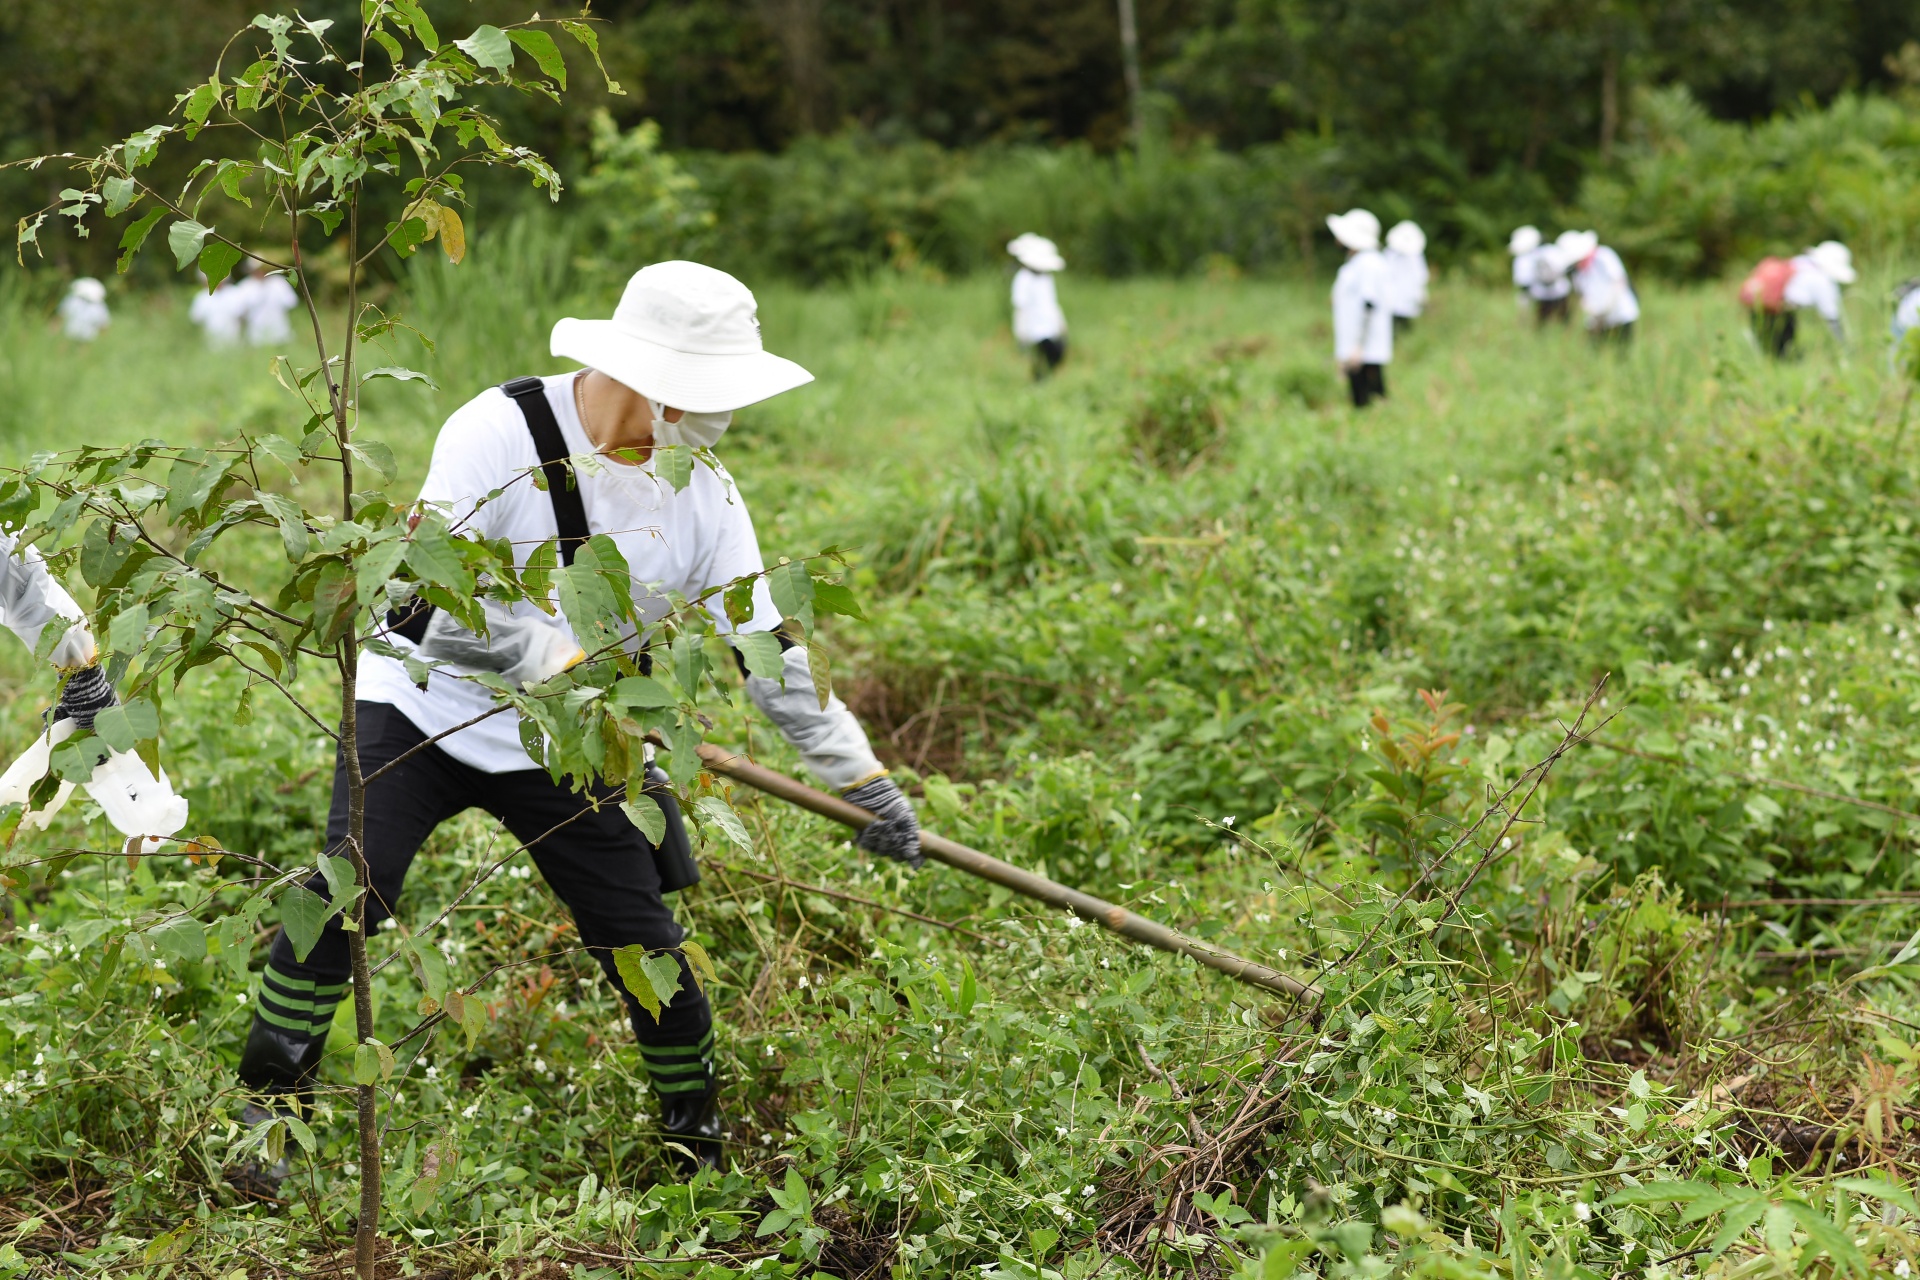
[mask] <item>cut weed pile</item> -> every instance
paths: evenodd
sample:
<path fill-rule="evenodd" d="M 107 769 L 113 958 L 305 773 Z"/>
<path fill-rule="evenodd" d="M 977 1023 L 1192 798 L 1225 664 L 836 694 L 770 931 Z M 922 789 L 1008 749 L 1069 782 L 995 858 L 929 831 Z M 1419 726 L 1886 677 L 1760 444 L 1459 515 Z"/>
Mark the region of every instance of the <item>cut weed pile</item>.
<path fill-rule="evenodd" d="M 1037 387 L 1005 334 L 998 280 L 761 291 L 768 343 L 818 374 L 814 388 L 741 415 L 722 447 L 772 556 L 847 545 L 865 621 L 837 619 L 826 640 L 836 678 L 935 830 L 1324 987 L 1318 1008 L 1298 1008 L 947 871 L 869 864 L 831 824 L 703 775 L 747 820 L 702 829 L 705 878 L 676 908 L 709 953 L 733 1136 L 730 1171 L 674 1185 L 624 1016 L 525 857 L 475 813 L 443 827 L 419 856 L 397 926 L 371 940 L 377 960 L 418 935 L 486 1005 L 480 1025 L 403 1043 L 384 1106 L 392 1274 L 462 1276 L 1443 1276 L 1909 1275 L 1914 1258 L 1920 885 L 1915 882 L 1920 596 L 1914 444 L 1898 435 L 1902 390 L 1869 352 L 1763 367 L 1724 290 L 1648 291 L 1639 347 L 1615 356 L 1517 325 L 1506 297 L 1445 282 L 1391 371 L 1393 399 L 1363 416 L 1329 400 L 1321 287 L 1255 282 L 1088 282 L 1064 278 L 1075 350 L 1059 376 Z M 286 1205 L 237 1203 L 219 1171 L 247 1147 L 231 1075 L 275 913 L 221 931 L 255 871 L 234 858 L 87 854 L 81 826 L 59 824 L 13 840 L 0 971 L 0 1275 L 325 1275 L 349 1244 L 356 1156 L 347 1094 L 323 1096 Z M 11 457 L 88 438 L 263 430 L 291 412 L 249 358 L 202 355 L 162 299 L 132 306 L 94 348 L 66 348 L 13 300 L 0 376 Z M 488 383 L 544 369 L 546 320 L 604 312 L 612 284 L 582 282 L 526 225 L 495 242 L 541 268 L 536 318 L 482 236 L 460 270 L 420 262 L 394 302 L 439 345 L 394 356 L 430 368 L 441 388 L 379 387 L 370 417 L 412 492 L 440 417 Z M 292 872 L 318 851 L 330 750 L 322 736 L 229 670 L 195 669 L 168 706 L 167 766 L 221 845 Z M 404 1035 L 422 992 L 402 963 L 372 983 L 382 1039 Z M 51 689 L 9 652 L 8 742 L 24 742 Z M 790 772 L 795 760 L 741 701 L 714 736 Z M 355 1045 L 343 1012 L 325 1072 L 344 1089 Z"/>

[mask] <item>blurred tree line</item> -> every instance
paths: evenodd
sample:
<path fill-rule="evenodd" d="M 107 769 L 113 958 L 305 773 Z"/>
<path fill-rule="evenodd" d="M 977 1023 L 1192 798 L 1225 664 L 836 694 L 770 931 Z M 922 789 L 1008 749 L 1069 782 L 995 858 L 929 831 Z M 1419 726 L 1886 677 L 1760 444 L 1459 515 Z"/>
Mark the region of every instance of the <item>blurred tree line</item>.
<path fill-rule="evenodd" d="M 1906 0 L 1138 0 L 1149 145 L 1191 156 L 1244 156 L 1262 176 L 1239 202 L 1295 199 L 1300 217 L 1258 231 L 1276 245 L 1308 246 L 1317 205 L 1355 196 L 1429 220 L 1446 246 L 1491 244 L 1516 217 L 1543 217 L 1575 200 L 1589 174 L 1615 169 L 1649 90 L 1680 91 L 1714 120 L 1751 121 L 1897 81 L 1898 49 L 1920 37 L 1920 6 Z M 1131 141 L 1114 0 L 600 0 L 607 65 L 629 92 L 611 97 L 581 65 L 564 107 L 536 98 L 504 98 L 493 105 L 522 139 L 552 154 L 571 183 L 594 167 L 598 111 L 624 131 L 653 119 L 664 152 L 686 153 L 725 221 L 729 181 L 771 194 L 780 184 L 763 153 L 816 155 L 816 176 L 858 182 L 856 157 L 906 148 L 894 169 L 940 167 L 927 147 L 1005 153 L 1024 144 L 1073 144 L 1085 155 L 1116 155 Z M 261 7 L 260 0 L 5 0 L 0 5 L 0 159 L 88 148 L 161 118 L 179 88 L 203 78 L 226 40 Z M 0 171 L 0 198 L 14 217 L 53 198 L 66 179 L 51 169 Z M 523 0 L 429 0 L 427 8 L 448 30 L 525 15 Z M 111 249 L 48 237 L 51 254 L 95 266 Z M 353 22 L 352 0 L 315 0 L 302 14 Z M 1269 256 L 1259 247 L 1226 250 L 1245 263 Z M 878 243 L 861 251 L 898 257 L 902 246 Z M 178 147 L 170 161 L 185 169 L 192 148 Z"/>

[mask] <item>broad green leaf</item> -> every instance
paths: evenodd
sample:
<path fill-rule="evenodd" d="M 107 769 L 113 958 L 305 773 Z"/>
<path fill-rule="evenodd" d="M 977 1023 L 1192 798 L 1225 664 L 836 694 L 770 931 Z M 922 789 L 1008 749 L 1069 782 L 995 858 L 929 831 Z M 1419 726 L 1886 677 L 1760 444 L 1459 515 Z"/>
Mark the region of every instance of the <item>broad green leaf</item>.
<path fill-rule="evenodd" d="M 188 512 L 199 510 L 207 503 L 232 464 L 228 459 L 201 449 L 183 449 L 171 465 L 168 475 L 167 512 L 172 519 L 178 520 Z"/>
<path fill-rule="evenodd" d="M 607 72 L 599 50 L 598 34 L 588 22 L 561 19 L 558 25 L 590 52 L 610 94 L 623 97 L 625 91 Z"/>
<path fill-rule="evenodd" d="M 142 246 L 154 227 L 169 212 L 164 208 L 156 208 L 149 211 L 126 228 L 120 240 L 121 253 L 117 263 L 117 272 L 123 275 L 127 272 L 133 258 Z"/>
<path fill-rule="evenodd" d="M 426 995 L 436 1002 L 443 1001 L 448 988 L 449 976 L 445 959 L 439 950 L 423 940 L 417 937 L 409 940 L 406 951 L 409 966 Z"/>
<path fill-rule="evenodd" d="M 636 944 L 613 949 L 616 970 L 624 987 L 657 1023 L 661 1010 L 661 1003 L 643 966 L 647 954 L 644 946 Z"/>
<path fill-rule="evenodd" d="M 773 601 L 783 617 L 799 624 L 803 635 L 810 634 L 813 627 L 814 581 L 805 564 L 797 561 L 785 561 L 768 570 L 768 582 Z"/>
<path fill-rule="evenodd" d="M 290 1115 L 282 1117 L 290 1134 L 309 1155 L 317 1151 L 317 1141 L 310 1127 L 298 1117 Z"/>
<path fill-rule="evenodd" d="M 752 852 L 751 839 L 743 823 L 735 811 L 723 800 L 716 796 L 709 795 L 700 798 L 696 803 L 696 808 L 721 829 L 726 839 L 744 852 Z"/>
<path fill-rule="evenodd" d="M 316 860 L 331 895 L 328 910 L 329 915 L 343 910 L 354 903 L 360 893 L 357 878 L 352 862 L 348 857 L 321 853 Z"/>
<path fill-rule="evenodd" d="M 296 960 L 303 962 L 317 943 L 329 914 L 326 899 L 302 885 L 292 885 L 281 894 L 280 905 L 283 930 L 293 948 Z"/>
<path fill-rule="evenodd" d="M 409 544 L 402 538 L 393 537 L 374 545 L 354 560 L 357 602 L 361 608 L 367 608 L 384 595 L 386 586 L 408 552 Z"/>
<path fill-rule="evenodd" d="M 348 451 L 353 457 L 369 466 L 385 481 L 390 482 L 397 473 L 397 462 L 390 447 L 379 441 L 349 442 Z"/>
<path fill-rule="evenodd" d="M 809 646 L 808 655 L 809 668 L 819 706 L 823 712 L 828 708 L 832 696 L 831 681 L 831 666 L 827 653 L 817 642 Z"/>
<path fill-rule="evenodd" d="M 359 376 L 362 384 L 383 378 L 399 381 L 419 381 L 431 388 L 438 389 L 433 379 L 425 373 L 399 366 L 382 366 L 366 371 Z"/>
<path fill-rule="evenodd" d="M 962 975 L 955 1006 L 958 1016 L 963 1019 L 969 1016 L 977 1001 L 978 991 L 976 977 L 969 960 L 962 957 Z"/>
<path fill-rule="evenodd" d="M 710 986 L 717 981 L 717 975 L 710 956 L 704 946 L 690 938 L 682 941 L 680 949 L 688 960 L 689 968 L 696 980 Z"/>
<path fill-rule="evenodd" d="M 178 270 L 184 270 L 199 257 L 203 243 L 211 232 L 210 228 L 190 219 L 183 219 L 175 222 L 169 227 L 168 238 L 169 246 L 175 256 Z"/>
<path fill-rule="evenodd" d="M 608 698 L 609 705 L 617 709 L 628 710 L 666 708 L 676 706 L 678 701 L 672 691 L 660 681 L 650 676 L 625 677 L 614 684 Z"/>
<path fill-rule="evenodd" d="M 513 46 L 505 32 L 493 25 L 481 25 L 467 38 L 454 41 L 455 45 L 473 59 L 480 67 L 503 73 L 511 72 L 514 57 Z"/>
<path fill-rule="evenodd" d="M 420 522 L 408 546 L 406 562 L 421 579 L 443 588 L 456 595 L 470 596 L 474 588 L 474 580 L 461 559 L 443 519 L 436 515 L 429 515 Z"/>
<path fill-rule="evenodd" d="M 351 1075 L 357 1085 L 370 1085 L 390 1078 L 395 1068 L 395 1061 L 391 1049 L 377 1041 L 371 1040 L 356 1046 Z"/>
<path fill-rule="evenodd" d="M 429 53 L 436 51 L 440 45 L 437 33 L 417 0 L 393 0 L 393 9 Z"/>
<path fill-rule="evenodd" d="M 1689 1182 L 1662 1182 L 1626 1187 L 1609 1196 L 1604 1202 L 1608 1206 L 1683 1203 L 1721 1194 L 1720 1189 L 1711 1183 Z"/>
<path fill-rule="evenodd" d="M 666 834 L 666 819 L 663 809 L 653 796 L 630 789 L 627 800 L 621 804 L 622 811 L 651 844 L 658 846 Z"/>
<path fill-rule="evenodd" d="M 139 194 L 137 181 L 130 176 L 108 178 L 101 184 L 104 197 L 104 213 L 109 217 L 118 217 L 133 205 Z"/>
<path fill-rule="evenodd" d="M 843 585 L 815 580 L 813 602 L 816 613 L 838 614 L 865 621 L 867 617 L 861 610 L 851 590 Z"/>
<path fill-rule="evenodd" d="M 1769 1206 L 1765 1198 L 1757 1195 L 1750 1199 L 1740 1202 L 1728 1210 L 1720 1230 L 1709 1245 L 1709 1258 L 1716 1258 L 1729 1248 L 1767 1212 Z"/>
<path fill-rule="evenodd" d="M 310 533 L 306 526 L 303 512 L 297 503 L 282 495 L 256 490 L 255 496 L 264 510 L 276 520 L 282 537 L 284 550 L 289 562 L 297 565 L 307 556 L 311 543 Z"/>
<path fill-rule="evenodd" d="M 740 652 L 749 675 L 780 681 L 784 676 L 784 656 L 778 639 L 772 632 L 735 633 L 732 638 L 735 646 Z"/>
<path fill-rule="evenodd" d="M 651 458 L 656 476 L 667 481 L 671 489 L 676 493 L 686 488 L 691 479 L 694 459 L 692 450 L 686 445 L 671 445 L 655 448 Z"/>
<path fill-rule="evenodd" d="M 132 752 L 139 743 L 157 738 L 159 730 L 158 714 L 153 705 L 143 698 L 135 698 L 126 703 L 106 708 L 97 714 L 94 723 L 94 733 L 115 751 Z"/>
<path fill-rule="evenodd" d="M 1893 1204 L 1916 1218 L 1920 1218 L 1920 1204 L 1910 1189 L 1878 1177 L 1855 1177 L 1836 1180 L 1834 1185 L 1858 1195 Z"/>
<path fill-rule="evenodd" d="M 352 632 L 358 613 L 357 586 L 354 576 L 341 560 L 327 560 L 321 566 L 314 585 L 312 625 L 315 638 L 323 646 L 333 646 Z"/>
<path fill-rule="evenodd" d="M 186 964 L 206 957 L 208 953 L 205 929 L 199 922 L 189 917 L 177 917 L 147 931 L 147 936 L 159 949 Z"/>
<path fill-rule="evenodd" d="M 464 1005 L 457 1021 L 467 1036 L 470 1050 L 479 1036 L 485 1030 L 489 1015 L 485 1002 L 471 994 L 465 994 Z"/>
<path fill-rule="evenodd" d="M 556 82 L 563 90 L 566 86 L 566 67 L 557 45 L 550 35 L 536 28 L 514 28 L 507 32 L 508 37 L 519 47 L 533 57 L 543 73 Z"/>
<path fill-rule="evenodd" d="M 1828 1217 L 1813 1206 L 1791 1199 L 1785 1206 L 1786 1210 L 1807 1234 L 1811 1242 L 1827 1253 L 1837 1266 L 1862 1277 L 1868 1275 L 1868 1264 L 1848 1232 L 1842 1230 Z"/>
<path fill-rule="evenodd" d="M 668 1004 L 681 989 L 681 960 L 675 952 L 668 951 L 642 956 L 640 967 L 662 1007 Z"/>
<path fill-rule="evenodd" d="M 723 595 L 723 614 L 737 631 L 751 621 L 755 614 L 755 579 L 750 577 L 735 582 L 727 587 Z"/>
<path fill-rule="evenodd" d="M 249 976 L 249 964 L 254 923 L 242 915 L 231 915 L 222 918 L 215 927 L 214 938 L 220 959 L 236 982 L 245 982 Z"/>
<path fill-rule="evenodd" d="M 188 124 L 184 131 L 186 138 L 195 138 L 220 99 L 220 87 L 217 77 L 194 88 L 185 98 L 182 113 Z"/>

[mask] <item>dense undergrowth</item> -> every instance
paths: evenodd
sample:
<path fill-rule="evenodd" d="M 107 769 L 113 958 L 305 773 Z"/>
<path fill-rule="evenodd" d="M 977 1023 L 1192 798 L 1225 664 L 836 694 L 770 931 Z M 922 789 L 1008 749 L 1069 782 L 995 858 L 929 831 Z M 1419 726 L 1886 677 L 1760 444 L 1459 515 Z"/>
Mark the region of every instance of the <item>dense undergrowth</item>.
<path fill-rule="evenodd" d="M 723 446 L 770 553 L 850 545 L 868 618 L 831 633 L 835 674 L 937 830 L 1320 984 L 1308 1012 L 948 872 L 868 865 L 829 824 L 735 789 L 751 848 L 715 835 L 680 913 L 711 954 L 736 1142 L 729 1174 L 674 1186 L 620 1012 L 523 855 L 476 814 L 445 827 L 421 854 L 382 956 L 419 929 L 487 1000 L 485 1028 L 406 1041 L 386 1109 L 395 1275 L 1238 1275 L 1270 1277 L 1907 1274 L 1920 1244 L 1909 1192 L 1920 1009 L 1912 990 L 1920 586 L 1906 394 L 1871 347 L 1761 365 L 1723 288 L 1648 291 L 1641 345 L 1617 357 L 1517 325 L 1505 298 L 1446 281 L 1389 375 L 1394 398 L 1362 417 L 1335 401 L 1318 286 L 1063 282 L 1075 351 L 1060 377 L 1035 387 L 1005 334 L 998 281 L 883 277 L 836 292 L 762 291 L 768 342 L 821 375 L 814 388 L 744 414 Z M 322 1113 L 289 1205 L 236 1204 L 218 1171 L 244 1144 L 231 1077 L 272 915 L 235 916 L 248 866 L 89 854 L 79 818 L 14 840 L 0 974 L 0 1274 L 318 1275 L 339 1259 L 353 1202 L 349 1106 Z M 90 437 L 231 433 L 283 414 L 255 356 L 201 353 L 175 307 L 144 299 L 93 349 L 68 349 L 16 308 L 0 363 L 0 416 L 12 457 Z M 435 338 L 440 390 L 394 389 L 372 407 L 412 484 L 444 412 L 488 382 L 543 369 L 546 322 L 609 299 L 531 229 L 509 259 L 481 241 L 460 274 L 424 265 L 400 299 Z M 325 802 L 324 740 L 229 673 L 207 668 L 180 686 L 163 749 L 206 832 L 289 870 L 311 860 Z M 399 964 L 374 979 L 383 1037 L 412 1026 L 416 982 Z M 49 692 L 12 651 L 5 722 L 20 741 Z M 790 768 L 771 730 L 742 711 L 718 735 Z M 344 1084 L 353 1032 L 341 1024 L 328 1075 Z M 118 920 L 141 929 L 119 950 L 96 945 Z"/>

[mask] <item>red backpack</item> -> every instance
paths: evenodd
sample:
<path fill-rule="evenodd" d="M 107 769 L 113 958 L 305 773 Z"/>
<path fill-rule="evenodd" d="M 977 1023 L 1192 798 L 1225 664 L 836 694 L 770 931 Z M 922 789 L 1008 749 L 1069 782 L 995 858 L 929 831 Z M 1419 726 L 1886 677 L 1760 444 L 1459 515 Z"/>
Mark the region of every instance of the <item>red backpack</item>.
<path fill-rule="evenodd" d="M 1790 260 L 1769 256 L 1760 261 L 1742 284 L 1738 298 L 1744 307 L 1778 313 L 1785 309 L 1784 293 L 1788 282 L 1795 271 Z"/>

